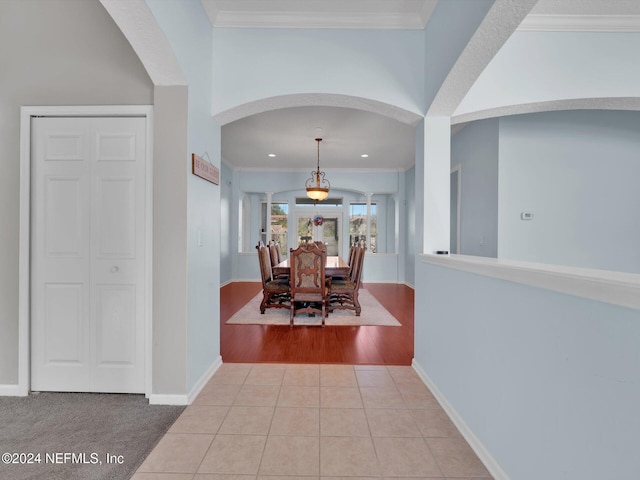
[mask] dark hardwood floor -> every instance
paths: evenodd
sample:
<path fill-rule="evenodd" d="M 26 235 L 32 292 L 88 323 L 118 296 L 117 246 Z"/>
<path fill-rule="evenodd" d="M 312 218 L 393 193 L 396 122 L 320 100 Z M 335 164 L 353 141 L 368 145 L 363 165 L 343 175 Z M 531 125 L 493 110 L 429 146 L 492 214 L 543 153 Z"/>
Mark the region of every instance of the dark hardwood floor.
<path fill-rule="evenodd" d="M 355 326 L 332 326 L 320 327 L 260 325 L 226 325 L 226 321 L 261 290 L 260 282 L 234 282 L 221 288 L 221 356 L 225 363 L 310 363 L 396 365 L 410 365 L 413 358 L 414 348 L 414 290 L 405 285 L 393 284 L 367 284 L 360 287 L 369 290 L 388 311 L 401 323 L 401 327 Z"/>

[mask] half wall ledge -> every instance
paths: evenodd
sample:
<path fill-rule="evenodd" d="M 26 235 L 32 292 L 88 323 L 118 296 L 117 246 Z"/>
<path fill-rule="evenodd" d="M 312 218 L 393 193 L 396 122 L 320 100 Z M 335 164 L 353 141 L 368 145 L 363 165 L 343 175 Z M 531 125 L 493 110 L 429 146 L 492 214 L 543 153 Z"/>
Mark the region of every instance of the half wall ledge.
<path fill-rule="evenodd" d="M 418 256 L 421 262 L 476 274 L 505 280 L 620 306 L 640 310 L 640 274 L 636 274 L 556 265 L 534 263 L 463 255 L 445 255 L 422 254 Z"/>

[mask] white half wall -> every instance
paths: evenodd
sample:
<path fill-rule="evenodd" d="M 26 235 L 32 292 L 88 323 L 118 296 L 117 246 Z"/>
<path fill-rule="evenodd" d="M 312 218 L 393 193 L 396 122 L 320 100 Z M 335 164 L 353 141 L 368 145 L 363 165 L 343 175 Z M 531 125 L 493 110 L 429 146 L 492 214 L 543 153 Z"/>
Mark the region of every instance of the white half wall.
<path fill-rule="evenodd" d="M 431 264 L 425 260 L 417 263 L 415 337 L 415 359 L 481 445 L 511 480 L 538 480 L 542 478 L 591 480 L 635 478 L 640 470 L 640 457 L 635 454 L 640 423 L 636 408 L 640 403 L 640 354 L 640 311 L 500 279 Z"/>

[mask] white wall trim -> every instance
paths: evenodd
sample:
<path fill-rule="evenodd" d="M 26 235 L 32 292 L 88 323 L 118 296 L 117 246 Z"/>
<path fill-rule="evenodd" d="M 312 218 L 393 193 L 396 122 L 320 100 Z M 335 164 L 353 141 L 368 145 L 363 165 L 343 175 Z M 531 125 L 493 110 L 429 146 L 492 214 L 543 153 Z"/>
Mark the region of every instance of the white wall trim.
<path fill-rule="evenodd" d="M 459 255 L 453 255 L 447 256 L 423 254 L 418 256 L 422 262 L 523 284 L 629 308 L 640 309 L 640 274 L 590 269 L 567 266 L 522 262 L 482 257 Z"/>
<path fill-rule="evenodd" d="M 246 278 L 234 279 L 229 282 L 229 283 L 240 282 L 257 283 L 260 283 L 261 281 L 259 277 L 259 276 L 255 278 Z"/>
<path fill-rule="evenodd" d="M 148 396 L 150 406 L 151 405 L 166 405 L 181 406 L 185 406 L 189 404 L 187 395 L 183 395 L 159 394 L 152 394 Z"/>
<path fill-rule="evenodd" d="M 182 85 L 188 84 L 169 41 L 145 0 L 99 0 L 102 5 L 119 28 L 136 53 L 155 86 Z"/>
<path fill-rule="evenodd" d="M 478 78 L 511 36 L 538 0 L 495 0 L 479 26 L 458 57 L 429 107 L 426 117 L 451 117 Z"/>
<path fill-rule="evenodd" d="M 609 110 L 636 111 L 640 110 L 640 98 L 636 97 L 601 97 L 597 98 L 586 98 L 564 99 L 508 105 L 491 108 L 470 112 L 455 114 L 451 119 L 452 127 L 459 124 L 465 124 L 474 121 L 505 116 L 554 111 L 569 110 Z"/>
<path fill-rule="evenodd" d="M 422 18 L 412 12 L 407 13 L 369 12 L 359 11 L 351 14 L 343 12 L 339 14 L 324 12 L 314 12 L 312 16 L 303 12 L 265 12 L 219 11 L 212 22 L 216 28 L 259 28 L 320 29 L 424 29 L 424 24 Z"/>
<path fill-rule="evenodd" d="M 146 232 L 145 287 L 147 292 L 145 326 L 145 389 L 147 396 L 151 391 L 152 367 L 152 266 L 152 213 L 153 186 L 152 179 L 153 153 L 153 142 L 153 105 L 103 105 L 100 106 L 21 106 L 20 151 L 20 203 L 19 226 L 19 283 L 18 374 L 18 383 L 17 388 L 21 395 L 27 395 L 30 387 L 30 259 L 31 163 L 31 118 L 35 116 L 67 116 L 98 117 L 102 116 L 145 117 L 147 121 L 146 132 L 147 147 L 146 151 L 147 171 L 146 175 L 147 187 Z M 1 396 L 4 389 L 0 389 Z"/>
<path fill-rule="evenodd" d="M 187 397 L 187 401 L 189 405 L 192 404 L 195 399 L 202 390 L 217 371 L 222 365 L 222 357 L 218 356 L 207 370 L 196 383 L 188 394 Z"/>
<path fill-rule="evenodd" d="M 0 384 L 0 396 L 10 396 L 23 397 L 28 396 L 28 391 L 24 389 L 21 385 L 15 384 Z"/>
<path fill-rule="evenodd" d="M 429 389 L 451 420 L 474 451 L 480 460 L 491 474 L 495 480 L 509 480 L 508 476 L 488 450 L 480 440 L 476 436 L 463 419 L 448 401 L 441 391 L 437 387 L 427 374 L 420 364 L 414 358 L 411 365 L 423 382 Z"/>
<path fill-rule="evenodd" d="M 243 9 L 241 2 L 214 0 L 201 0 L 212 26 L 219 28 L 329 28 L 333 29 L 344 28 L 356 29 L 360 28 L 375 29 L 423 29 L 431 16 L 438 0 L 422 0 L 418 2 L 405 2 L 404 8 L 398 8 L 395 2 L 372 2 L 368 0 L 351 0 L 345 8 L 340 5 L 348 2 L 330 2 L 316 1 L 294 2 L 279 0 L 271 1 L 265 6 L 256 6 L 262 2 L 253 2 L 257 8 Z"/>
<path fill-rule="evenodd" d="M 582 32 L 627 32 L 635 33 L 640 32 L 640 15 L 556 15 L 532 14 L 527 16 L 517 28 L 518 31 L 559 31 Z"/>
<path fill-rule="evenodd" d="M 306 106 L 329 106 L 351 108 L 379 114 L 410 125 L 416 125 L 424 118 L 420 112 L 409 111 L 397 106 L 371 99 L 340 94 L 307 93 L 283 95 L 260 99 L 236 106 L 221 112 L 214 111 L 214 118 L 221 127 L 236 120 L 267 111 L 284 108 Z"/>

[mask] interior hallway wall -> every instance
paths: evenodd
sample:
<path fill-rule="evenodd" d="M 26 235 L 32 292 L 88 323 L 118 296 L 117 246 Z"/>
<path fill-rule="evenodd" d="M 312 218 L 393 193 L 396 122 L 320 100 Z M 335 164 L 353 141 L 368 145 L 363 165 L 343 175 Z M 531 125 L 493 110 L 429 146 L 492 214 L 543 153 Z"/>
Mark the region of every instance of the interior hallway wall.
<path fill-rule="evenodd" d="M 509 39 L 478 78 L 456 110 L 455 116 L 500 107 L 516 106 L 561 100 L 572 102 L 588 99 L 587 105 L 592 109 L 599 99 L 605 99 L 605 105 L 612 103 L 606 99 L 618 99 L 616 104 L 625 109 L 633 102 L 638 109 L 637 100 L 640 96 L 640 32 L 524 31 L 516 31 Z M 525 107 L 517 113 L 528 112 Z"/>
<path fill-rule="evenodd" d="M 498 194 L 499 122 L 497 118 L 470 123 L 452 137 L 451 144 L 451 169 L 460 165 L 460 249 L 459 254 L 497 258 L 498 248 Z"/>
<path fill-rule="evenodd" d="M 238 209 L 233 207 L 233 186 L 234 182 L 233 177 L 233 171 L 226 163 L 222 163 L 221 168 L 221 194 L 220 203 L 221 216 L 220 268 L 220 281 L 221 285 L 231 282 L 234 278 L 233 273 L 233 256 L 238 249 L 237 232 L 234 237 L 234 229 L 233 225 L 238 223 Z"/>
<path fill-rule="evenodd" d="M 202 3 L 197 0 L 183 0 L 179 2 L 169 2 L 157 0 L 146 1 L 169 41 L 188 83 L 188 144 L 181 155 L 176 155 L 174 161 L 181 165 L 187 184 L 186 237 L 187 267 L 187 321 L 186 376 L 185 387 L 187 393 L 205 376 L 220 354 L 219 313 L 221 218 L 220 185 L 215 185 L 191 173 L 191 156 L 194 152 L 220 169 L 221 132 L 219 126 L 211 116 L 212 88 L 212 29 Z"/>
<path fill-rule="evenodd" d="M 500 118 L 500 152 L 499 167 L 500 189 L 499 228 L 499 258 L 636 273 L 640 273 L 640 192 L 637 185 L 640 174 L 640 113 L 619 111 L 583 111 L 551 112 Z M 531 212 L 532 220 L 521 220 L 521 212 Z"/>
<path fill-rule="evenodd" d="M 424 102 L 424 32 L 419 30 L 317 29 L 250 29 L 219 28 L 214 30 L 214 114 L 254 101 L 290 94 L 332 94 L 366 98 L 392 105 L 418 114 L 422 113 Z"/>
<path fill-rule="evenodd" d="M 416 181 L 416 168 L 415 166 L 406 172 L 405 177 L 405 197 L 401 211 L 404 218 L 404 222 L 406 235 L 403 241 L 405 253 L 404 270 L 404 283 L 415 288 L 415 271 L 416 251 L 419 239 L 417 230 Z"/>
<path fill-rule="evenodd" d="M 637 407 L 640 402 L 640 356 L 637 348 L 640 343 L 640 326 L 638 310 L 631 309 L 499 279 L 430 264 L 426 261 L 418 261 L 416 283 L 415 360 L 474 434 L 512 480 L 534 480 L 546 478 L 573 480 L 633 479 L 640 470 L 640 457 L 635 454 L 640 423 Z"/>
<path fill-rule="evenodd" d="M 20 144 L 20 107 L 28 105 L 153 105 L 154 91 L 153 85 L 136 54 L 100 3 L 96 0 L 83 1 L 53 0 L 38 2 L 15 0 L 2 0 L 0 5 L 0 63 L 2 70 L 0 77 L 0 248 L 0 339 L 0 384 L 18 384 L 18 295 Z"/>

